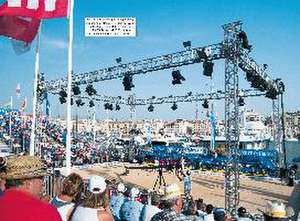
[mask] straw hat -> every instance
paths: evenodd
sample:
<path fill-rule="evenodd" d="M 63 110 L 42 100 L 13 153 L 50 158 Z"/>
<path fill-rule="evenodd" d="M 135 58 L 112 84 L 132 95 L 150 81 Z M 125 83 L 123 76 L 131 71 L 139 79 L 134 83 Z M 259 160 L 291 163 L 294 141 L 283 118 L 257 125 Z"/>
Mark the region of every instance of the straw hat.
<path fill-rule="evenodd" d="M 6 167 L 4 171 L 0 173 L 0 177 L 6 179 L 27 179 L 41 177 L 48 175 L 46 166 L 41 160 L 41 159 L 35 156 L 30 156 L 26 155 L 28 156 L 15 156 L 7 159 Z"/>
<path fill-rule="evenodd" d="M 183 193 L 177 184 L 173 183 L 175 184 L 171 184 L 165 187 L 164 195 L 162 199 L 165 200 L 174 199 L 182 195 Z"/>
<path fill-rule="evenodd" d="M 285 218 L 292 217 L 294 214 L 294 212 L 292 208 L 290 207 L 285 207 L 287 206 L 283 203 L 279 201 L 268 201 L 264 212 L 264 215 L 274 218 Z"/>

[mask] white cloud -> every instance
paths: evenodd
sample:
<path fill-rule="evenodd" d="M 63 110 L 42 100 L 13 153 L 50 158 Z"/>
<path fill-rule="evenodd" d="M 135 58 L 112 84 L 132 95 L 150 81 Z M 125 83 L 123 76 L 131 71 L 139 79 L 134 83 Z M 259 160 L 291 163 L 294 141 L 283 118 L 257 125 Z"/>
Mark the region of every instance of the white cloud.
<path fill-rule="evenodd" d="M 50 48 L 57 49 L 67 49 L 68 47 L 68 45 L 67 40 L 63 41 L 65 40 L 57 39 L 51 39 L 47 37 L 44 37 L 42 40 L 42 45 L 44 41 L 44 45 L 45 45 Z"/>

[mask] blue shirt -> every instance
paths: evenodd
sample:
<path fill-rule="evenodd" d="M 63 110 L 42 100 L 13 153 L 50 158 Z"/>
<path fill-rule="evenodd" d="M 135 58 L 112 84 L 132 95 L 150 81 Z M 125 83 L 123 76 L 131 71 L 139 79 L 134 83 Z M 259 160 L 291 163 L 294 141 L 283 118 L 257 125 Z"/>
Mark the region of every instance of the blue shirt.
<path fill-rule="evenodd" d="M 113 216 L 116 221 L 120 220 L 120 211 L 121 207 L 125 200 L 125 197 L 124 196 L 120 194 L 121 195 L 115 195 L 111 196 L 110 201 L 110 208 Z"/>
<path fill-rule="evenodd" d="M 122 221 L 139 221 L 140 219 L 141 213 L 143 208 L 143 204 L 142 203 L 131 200 L 125 201 L 121 208 L 120 213 L 120 217 Z"/>

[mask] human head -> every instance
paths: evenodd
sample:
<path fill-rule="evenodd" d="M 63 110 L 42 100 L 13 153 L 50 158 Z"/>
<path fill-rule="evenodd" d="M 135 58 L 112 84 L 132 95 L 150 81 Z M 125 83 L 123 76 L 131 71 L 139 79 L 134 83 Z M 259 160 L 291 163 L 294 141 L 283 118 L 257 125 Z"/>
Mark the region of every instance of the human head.
<path fill-rule="evenodd" d="M 151 196 L 151 205 L 158 206 L 159 206 L 161 201 L 160 197 L 157 193 L 153 193 Z"/>
<path fill-rule="evenodd" d="M 238 216 L 241 217 L 247 217 L 247 212 L 245 208 L 244 207 L 240 207 L 238 210 Z"/>
<path fill-rule="evenodd" d="M 264 212 L 264 217 L 266 221 L 277 221 L 288 220 L 295 215 L 292 207 L 288 207 L 283 203 L 280 201 L 275 200 L 273 201 L 268 201 Z"/>
<path fill-rule="evenodd" d="M 123 183 L 119 183 L 117 187 L 118 194 L 119 193 L 124 193 L 126 190 L 126 188 L 124 184 Z"/>
<path fill-rule="evenodd" d="M 214 220 L 217 221 L 225 221 L 226 219 L 226 214 L 224 210 L 225 209 L 222 209 L 218 208 L 217 210 L 216 208 L 213 214 L 214 216 Z"/>
<path fill-rule="evenodd" d="M 1 179 L 6 179 L 6 186 L 11 187 L 15 187 L 21 190 L 28 192 L 34 196 L 39 197 L 42 195 L 43 179 L 44 176 L 48 175 L 45 164 L 41 160 L 41 159 L 35 156 L 15 156 L 8 159 L 4 170 L 0 174 Z"/>
<path fill-rule="evenodd" d="M 83 180 L 81 176 L 75 173 L 72 173 L 66 177 L 63 181 L 62 187 L 62 191 L 61 193 L 62 195 L 66 195 L 72 198 L 72 200 L 74 200 L 78 198 L 83 188 Z"/>
<path fill-rule="evenodd" d="M 130 194 L 130 198 L 133 199 L 137 198 L 138 197 L 140 192 L 138 188 L 134 187 L 132 189 L 131 187 Z"/>
<path fill-rule="evenodd" d="M 206 209 L 205 209 L 207 213 L 207 214 L 211 214 L 213 212 L 213 208 L 214 208 L 211 204 L 207 204 L 209 205 L 206 205 Z"/>
<path fill-rule="evenodd" d="M 163 199 L 163 203 L 165 208 L 170 208 L 174 209 L 177 213 L 180 213 L 182 209 L 183 205 L 183 200 L 181 195 L 183 194 L 177 184 L 171 184 L 167 186 L 166 185 L 164 195 L 162 199 Z"/>
<path fill-rule="evenodd" d="M 89 179 L 87 195 L 83 202 L 83 206 L 85 207 L 94 208 L 101 208 L 99 207 L 105 208 L 107 207 L 109 203 L 108 201 L 107 186 L 104 178 L 100 176 L 92 175 Z"/>

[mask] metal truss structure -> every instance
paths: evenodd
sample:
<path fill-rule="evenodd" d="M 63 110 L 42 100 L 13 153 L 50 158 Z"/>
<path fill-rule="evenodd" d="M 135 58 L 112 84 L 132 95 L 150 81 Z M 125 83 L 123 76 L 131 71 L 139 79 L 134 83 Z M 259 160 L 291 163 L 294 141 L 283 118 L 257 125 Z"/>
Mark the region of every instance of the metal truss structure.
<path fill-rule="evenodd" d="M 256 63 L 249 55 L 250 49 L 245 49 L 241 38 L 242 26 L 242 22 L 234 22 L 223 25 L 224 33 L 224 41 L 214 44 L 202 47 L 188 48 L 182 51 L 141 60 L 124 64 L 118 64 L 118 65 L 84 73 L 74 74 L 72 78 L 72 84 L 77 85 L 91 84 L 97 82 L 121 78 L 135 75 L 144 74 L 161 70 L 176 68 L 182 66 L 222 59 L 225 59 L 225 91 L 221 93 L 211 94 L 202 94 L 186 96 L 172 96 L 160 98 L 138 99 L 131 97 L 130 101 L 119 97 L 100 96 L 93 98 L 105 102 L 130 104 L 132 110 L 137 105 L 199 101 L 205 99 L 205 97 L 213 99 L 225 99 L 226 144 L 228 148 L 229 161 L 228 161 L 225 173 L 225 210 L 232 215 L 236 215 L 237 209 L 239 202 L 239 174 L 238 161 L 239 157 L 237 151 L 239 144 L 239 127 L 238 123 L 239 109 L 238 105 L 239 89 L 239 76 L 238 72 L 239 68 L 247 73 L 250 72 L 262 81 L 267 85 L 267 92 L 271 91 L 275 98 L 281 93 L 278 82 L 271 79 L 266 69 Z M 67 86 L 67 78 L 45 82 L 44 87 L 45 91 L 51 93 L 58 93 L 61 89 L 65 90 Z M 276 118 L 275 123 L 277 128 L 280 128 L 280 121 Z M 278 117 L 277 106 L 274 105 Z M 278 151 L 283 151 L 279 147 Z"/>
<path fill-rule="evenodd" d="M 226 165 L 225 172 L 225 209 L 231 214 L 235 216 L 238 212 L 236 210 L 239 204 L 239 153 L 238 153 L 240 129 L 239 126 L 239 118 L 236 116 L 239 116 L 238 95 L 239 87 L 238 68 L 240 45 L 238 35 L 241 31 L 241 23 L 239 22 L 228 24 L 223 26 L 224 32 L 224 44 L 226 56 L 225 61 L 225 128 L 226 144 L 226 148 L 228 152 L 228 161 Z"/>
<path fill-rule="evenodd" d="M 161 97 L 141 98 L 136 98 L 133 100 L 131 96 L 124 98 L 120 96 L 115 97 L 111 96 L 99 95 L 91 96 L 74 96 L 75 99 L 91 100 L 106 103 L 125 105 L 129 105 L 130 109 L 135 108 L 135 106 L 155 105 L 164 104 L 182 103 L 197 102 L 207 100 L 220 100 L 225 99 L 225 91 L 216 91 L 218 92 L 204 93 L 198 93 L 192 94 L 191 92 L 185 95 L 175 96 L 171 95 L 169 96 Z M 253 97 L 264 96 L 266 93 L 251 89 L 241 90 L 238 94 L 239 97 Z"/>

